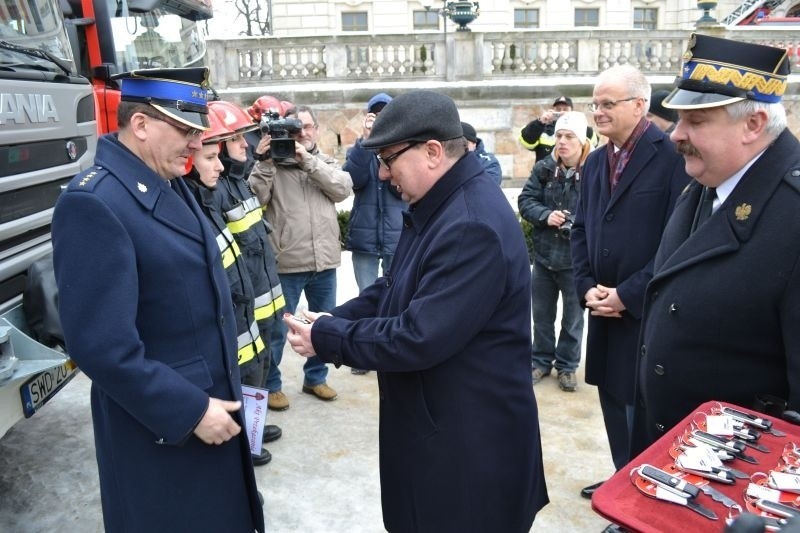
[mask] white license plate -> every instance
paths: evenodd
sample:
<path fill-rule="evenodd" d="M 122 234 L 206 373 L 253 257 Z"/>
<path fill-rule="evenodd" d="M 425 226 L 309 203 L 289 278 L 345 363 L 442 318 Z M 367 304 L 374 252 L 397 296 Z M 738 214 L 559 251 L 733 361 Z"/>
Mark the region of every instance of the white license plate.
<path fill-rule="evenodd" d="M 71 359 L 56 367 L 49 369 L 34 376 L 26 382 L 20 387 L 20 391 L 23 411 L 26 418 L 30 417 L 38 410 L 53 396 L 72 379 L 78 370 L 77 366 Z"/>

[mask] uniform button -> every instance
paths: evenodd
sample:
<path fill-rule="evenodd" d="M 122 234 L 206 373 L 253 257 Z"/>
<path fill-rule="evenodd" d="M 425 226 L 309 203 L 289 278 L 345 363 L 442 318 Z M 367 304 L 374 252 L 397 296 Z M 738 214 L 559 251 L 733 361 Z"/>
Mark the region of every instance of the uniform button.
<path fill-rule="evenodd" d="M 223 327 L 225 324 L 225 320 L 224 316 L 221 316 L 220 319 L 220 323 Z"/>
<path fill-rule="evenodd" d="M 675 314 L 678 310 L 678 308 L 677 304 L 673 303 L 669 305 L 669 313 Z"/>
<path fill-rule="evenodd" d="M 665 431 L 665 427 L 663 424 L 659 423 L 656 424 L 656 428 L 659 432 L 663 432 Z"/>
<path fill-rule="evenodd" d="M 602 255 L 605 257 L 609 256 L 610 252 L 608 249 L 603 249 L 602 251 Z"/>
<path fill-rule="evenodd" d="M 655 364 L 654 370 L 655 374 L 659 376 L 663 376 L 665 372 L 664 368 L 662 365 L 658 364 L 656 366 Z"/>
<path fill-rule="evenodd" d="M 611 213 L 607 215 L 606 214 L 605 220 L 609 222 L 613 221 L 614 217 L 614 215 L 615 214 Z"/>
<path fill-rule="evenodd" d="M 793 170 L 792 173 L 791 173 L 793 177 L 797 177 L 800 176 L 800 170 L 797 169 Z"/>
<path fill-rule="evenodd" d="M 641 356 L 646 356 L 647 348 L 646 350 L 646 345 L 642 344 L 644 345 L 641 345 L 640 352 Z"/>

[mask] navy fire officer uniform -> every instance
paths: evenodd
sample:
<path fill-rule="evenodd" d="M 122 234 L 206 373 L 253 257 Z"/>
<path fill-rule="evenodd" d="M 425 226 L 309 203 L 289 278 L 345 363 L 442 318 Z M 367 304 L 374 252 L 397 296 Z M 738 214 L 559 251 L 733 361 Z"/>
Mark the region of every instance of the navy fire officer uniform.
<path fill-rule="evenodd" d="M 766 395 L 782 398 L 789 409 L 800 410 L 800 216 L 800 143 L 786 128 L 774 140 L 765 139 L 766 150 L 749 167 L 722 204 L 702 225 L 691 231 L 704 186 L 694 181 L 677 201 L 656 256 L 654 276 L 647 289 L 643 314 L 633 452 L 641 451 L 704 402 L 714 400 L 731 402 L 746 408 L 758 408 Z M 744 100 L 780 105 L 790 67 L 785 49 L 698 35 L 692 37 L 677 86 L 664 101 L 665 107 L 684 110 L 715 108 Z"/>
<path fill-rule="evenodd" d="M 311 340 L 318 356 L 326 362 L 377 371 L 380 391 L 380 467 L 384 524 L 390 532 L 462 532 L 481 531 L 528 532 L 538 510 L 548 502 L 543 471 L 537 409 L 530 375 L 530 268 L 525 244 L 512 208 L 474 153 L 467 152 L 463 154 L 404 215 L 404 226 L 391 270 L 351 301 L 332 310 L 333 316 L 320 316 L 311 329 Z M 376 119 L 371 136 L 363 143 L 366 148 L 376 149 L 406 142 L 463 139 L 458 111 L 451 98 L 431 91 L 413 91 L 395 98 Z"/>
<path fill-rule="evenodd" d="M 91 401 L 105 530 L 111 532 L 192 531 L 263 532 L 263 516 L 258 499 L 246 431 L 220 445 L 207 445 L 192 433 L 209 406 L 209 397 L 234 401 L 242 399 L 236 349 L 236 328 L 227 280 L 214 234 L 182 180 L 165 180 L 111 134 L 100 138 L 94 167 L 74 178 L 56 205 L 53 221 L 54 265 L 59 289 L 60 313 L 69 354 L 92 381 Z M 150 102 L 154 113 L 198 130 L 206 128 L 206 68 L 130 72 L 122 76 L 122 101 Z M 236 423 L 243 427 L 243 412 L 230 413 Z"/>

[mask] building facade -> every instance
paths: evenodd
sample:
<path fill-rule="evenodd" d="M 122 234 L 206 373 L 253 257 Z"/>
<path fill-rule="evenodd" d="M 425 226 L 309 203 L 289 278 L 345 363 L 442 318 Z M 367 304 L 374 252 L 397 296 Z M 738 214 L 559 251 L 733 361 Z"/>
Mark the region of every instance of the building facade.
<path fill-rule="evenodd" d="M 596 28 L 606 30 L 691 30 L 702 14 L 695 0 L 481 0 L 479 15 L 469 26 L 473 31 L 487 32 L 547 30 L 551 31 Z M 290 36 L 419 33 L 444 31 L 445 20 L 436 12 L 445 7 L 446 2 L 434 0 L 334 0 L 325 1 L 270 0 L 273 20 L 272 28 L 274 36 Z M 721 0 L 711 14 L 721 21 L 730 16 L 738 9 L 742 11 L 742 18 L 736 18 L 735 22 L 754 17 L 759 9 L 776 17 L 797 16 L 800 11 L 800 1 Z M 453 31 L 456 27 L 451 21 L 447 21 L 448 31 Z"/>

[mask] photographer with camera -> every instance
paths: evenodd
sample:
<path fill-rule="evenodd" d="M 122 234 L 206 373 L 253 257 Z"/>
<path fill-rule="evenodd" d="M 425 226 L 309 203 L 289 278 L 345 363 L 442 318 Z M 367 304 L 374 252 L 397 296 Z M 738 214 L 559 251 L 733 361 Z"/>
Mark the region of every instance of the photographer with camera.
<path fill-rule="evenodd" d="M 334 158 L 319 152 L 317 145 L 318 123 L 313 111 L 305 105 L 287 111 L 283 118 L 279 113 L 263 112 L 260 123 L 262 138 L 254 150 L 256 162 L 248 181 L 265 210 L 265 217 L 274 229 L 269 238 L 277 255 L 278 271 L 287 311 L 294 312 L 304 291 L 310 311 L 327 312 L 336 306 L 336 270 L 341 262 L 340 236 L 335 203 L 346 199 L 352 191 L 351 176 L 339 167 Z M 277 320 L 271 332 L 271 351 L 273 359 L 266 382 L 269 393 L 269 409 L 284 410 L 289 407 L 289 400 L 283 392 L 279 367 L 286 338 L 286 325 Z M 336 400 L 337 392 L 326 384 L 328 369 L 318 357 L 312 357 L 305 362 L 303 391 L 325 401 Z"/>
<path fill-rule="evenodd" d="M 569 97 L 561 96 L 553 102 L 552 109 L 547 110 L 538 118 L 528 123 L 521 131 L 519 140 L 523 147 L 536 153 L 536 162 L 545 160 L 552 152 L 556 143 L 555 132 L 556 121 L 564 114 L 573 110 L 573 102 Z M 587 126 L 585 136 L 589 141 L 593 149 L 598 143 L 598 138 L 592 128 Z"/>
<path fill-rule="evenodd" d="M 580 194 L 580 167 L 592 148 L 586 137 L 587 121 L 582 112 L 565 112 L 557 121 L 554 127 L 556 147 L 554 152 L 543 160 L 537 162 L 518 200 L 519 214 L 533 225 L 534 252 L 531 290 L 533 322 L 532 373 L 534 385 L 556 368 L 559 387 L 565 392 L 574 392 L 577 385 L 575 373 L 580 362 L 583 325 L 583 311 L 575 290 L 570 251 L 570 233 Z M 555 326 L 559 291 L 562 295 L 563 307 L 560 333 L 556 343 Z"/>

